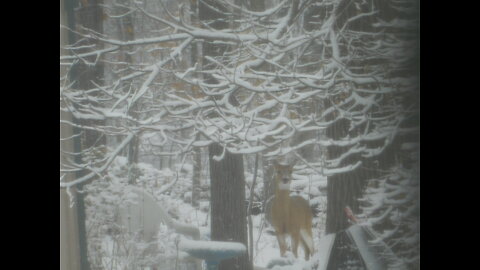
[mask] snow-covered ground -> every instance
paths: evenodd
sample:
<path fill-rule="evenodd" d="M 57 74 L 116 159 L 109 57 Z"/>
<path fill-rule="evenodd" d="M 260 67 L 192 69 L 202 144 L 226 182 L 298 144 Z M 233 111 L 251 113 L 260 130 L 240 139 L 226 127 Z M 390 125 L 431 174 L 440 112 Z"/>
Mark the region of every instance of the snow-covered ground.
<path fill-rule="evenodd" d="M 208 182 L 203 179 L 201 185 L 204 192 L 198 207 L 191 206 L 192 166 L 185 165 L 175 171 L 168 169 L 158 170 L 149 164 L 141 163 L 137 167 L 140 172 L 135 189 L 127 183 L 126 158 L 120 157 L 115 160 L 106 180 L 100 180 L 96 183 L 91 184 L 88 189 L 89 193 L 87 200 L 87 223 L 90 241 L 89 247 L 90 257 L 95 256 L 99 257 L 96 263 L 102 264 L 109 269 L 120 269 L 131 264 L 134 259 L 138 260 L 140 266 L 148 267 L 149 262 L 161 261 L 165 262 L 170 261 L 169 265 L 174 266 L 177 258 L 187 258 L 186 254 L 177 248 L 180 237 L 172 228 L 163 223 L 157 225 L 156 240 L 152 238 L 153 245 L 148 245 L 148 236 L 144 239 L 136 238 L 132 232 L 136 230 L 138 226 L 146 226 L 145 222 L 155 222 L 159 219 L 150 217 L 161 212 L 167 213 L 176 222 L 197 228 L 200 232 L 200 240 L 209 240 L 209 219 Z M 252 215 L 254 248 L 254 265 L 260 269 L 270 267 L 274 264 L 278 264 L 272 269 L 310 269 L 312 261 L 316 259 L 316 253 L 309 262 L 305 262 L 303 250 L 299 246 L 299 258 L 295 259 L 291 253 L 284 259 L 280 258 L 278 244 L 272 228 L 265 219 L 264 214 Z M 317 195 L 310 201 L 317 204 L 317 209 L 321 211 L 326 209 L 326 200 L 318 190 L 325 184 L 322 180 L 304 176 L 295 182 L 293 188 L 305 196 L 306 190 L 310 189 L 310 194 Z M 314 219 L 313 233 L 316 247 L 324 231 L 324 214 L 320 212 Z M 129 234 L 111 234 L 114 223 L 119 223 L 125 227 L 129 227 Z M 121 210 L 131 203 L 138 205 L 135 211 L 141 211 L 141 215 L 136 216 L 131 213 L 126 216 Z M 135 190 L 149 194 L 157 204 L 153 207 L 149 206 L 150 200 L 135 198 Z M 262 180 L 257 179 L 256 194 L 262 194 Z M 247 172 L 246 181 L 251 183 L 251 176 Z M 141 222 L 133 222 L 132 218 L 142 219 Z M 129 249 L 127 243 L 136 247 Z M 292 266 L 281 266 L 281 264 L 293 264 Z M 146 235 L 147 231 L 141 231 L 142 235 Z M 135 223 L 144 225 L 131 225 Z M 124 246 L 122 252 L 120 246 Z"/>

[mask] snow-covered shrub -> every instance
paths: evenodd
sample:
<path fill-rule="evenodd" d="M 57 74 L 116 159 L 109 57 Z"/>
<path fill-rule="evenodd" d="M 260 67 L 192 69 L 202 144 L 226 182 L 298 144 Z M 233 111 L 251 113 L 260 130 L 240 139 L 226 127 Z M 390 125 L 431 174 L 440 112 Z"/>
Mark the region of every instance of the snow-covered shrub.
<path fill-rule="evenodd" d="M 166 190 L 172 190 L 176 194 L 180 194 L 183 186 L 175 184 L 176 174 L 169 169 L 159 170 L 148 164 L 141 163 L 137 164 L 138 173 L 137 186 L 129 185 L 127 161 L 124 157 L 117 157 L 109 169 L 105 177 L 94 181 L 85 187 L 86 216 L 88 251 L 91 264 L 93 269 L 140 269 L 154 265 L 166 267 L 174 266 L 177 255 L 175 240 L 176 234 L 161 223 L 157 201 L 164 201 L 165 211 L 178 208 L 178 199 L 171 200 L 170 196 L 160 195 Z M 183 221 L 185 214 L 173 211 L 175 215 Z M 185 174 L 180 174 L 181 182 L 185 183 Z M 185 209 L 185 213 L 191 213 Z"/>
<path fill-rule="evenodd" d="M 403 144 L 401 151 L 404 157 L 404 163 L 391 168 L 385 176 L 371 181 L 362 200 L 363 204 L 363 217 L 380 240 L 384 241 L 401 260 L 407 265 L 409 269 L 419 269 L 420 251 L 420 202 L 419 198 L 420 186 L 420 152 L 418 145 L 408 144 Z"/>
<path fill-rule="evenodd" d="M 90 262 L 93 269 L 143 269 L 155 266 L 159 269 L 189 269 L 196 263 L 186 257 L 185 253 L 178 252 L 176 240 L 179 235 L 171 226 L 179 226 L 187 229 L 198 228 L 202 233 L 199 237 L 205 240 L 208 229 L 208 216 L 209 206 L 208 197 L 199 201 L 201 207 L 195 208 L 184 201 L 185 195 L 191 194 L 192 182 L 192 166 L 188 164 L 174 164 L 173 169 L 165 168 L 160 170 L 149 164 L 140 162 L 136 164 L 137 173 L 134 185 L 128 184 L 129 172 L 126 157 L 119 156 L 113 162 L 104 177 L 96 180 L 85 186 L 86 214 L 88 250 Z M 164 223 L 167 212 L 170 219 L 166 224 Z M 185 225 L 192 225 L 192 228 L 185 228 Z"/>

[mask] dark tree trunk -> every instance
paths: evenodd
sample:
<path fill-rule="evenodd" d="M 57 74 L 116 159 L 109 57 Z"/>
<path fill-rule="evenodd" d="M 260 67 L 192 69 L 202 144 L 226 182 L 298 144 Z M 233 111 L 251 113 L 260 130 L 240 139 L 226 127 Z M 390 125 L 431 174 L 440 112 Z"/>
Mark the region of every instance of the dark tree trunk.
<path fill-rule="evenodd" d="M 71 198 L 65 189 L 60 189 L 60 270 L 81 270 L 81 259 L 78 241 L 79 234 L 77 214 L 77 207 L 70 207 L 70 202 Z M 72 3 L 64 0 L 60 2 L 60 24 L 73 28 L 73 8 Z M 75 152 L 73 140 L 64 140 L 60 142 L 60 156 L 61 164 L 67 161 L 68 155 L 64 153 L 71 153 Z M 62 47 L 71 44 L 72 34 L 64 29 L 60 29 L 60 54 L 63 55 L 68 52 Z M 64 125 L 60 124 L 60 138 L 72 137 L 74 130 L 70 125 Z M 72 117 L 71 113 L 60 110 L 60 120 L 72 121 Z M 65 181 L 75 181 L 76 173 L 66 173 Z M 75 202 L 76 192 L 76 188 L 72 188 L 73 201 Z M 61 72 L 62 76 L 68 71 L 65 67 Z"/>
<path fill-rule="evenodd" d="M 210 192 L 211 200 L 211 239 L 215 241 L 233 241 L 242 243 L 248 248 L 247 231 L 247 224 L 245 204 L 245 181 L 244 176 L 243 155 L 230 154 L 227 150 L 222 160 L 218 161 L 213 160 L 213 156 L 221 156 L 224 148 L 216 142 L 209 146 L 209 161 L 211 184 Z M 209 24 L 209 26 L 215 29 L 223 29 L 228 28 L 228 19 L 225 15 L 226 11 L 224 7 L 218 5 L 215 1 L 206 0 L 198 2 L 199 20 Z M 247 270 L 251 269 L 248 254 L 238 257 L 223 261 L 219 265 L 219 270 Z M 202 45 L 202 56 L 222 56 L 227 49 L 226 45 L 215 44 L 205 40 Z M 213 77 L 205 74 L 204 81 L 216 83 L 216 81 Z M 220 13 L 209 8 L 205 3 L 223 12 Z M 209 64 L 202 65 L 202 69 L 210 68 Z M 235 105 L 236 101 L 233 97 L 232 103 Z"/>
<path fill-rule="evenodd" d="M 75 27 L 79 32 L 83 32 L 81 27 L 94 30 L 94 31 L 99 33 L 103 32 L 103 26 L 102 21 L 103 17 L 102 8 L 102 0 L 86 0 L 81 2 L 80 6 L 75 11 Z M 102 85 L 103 75 L 103 65 L 99 62 L 93 66 L 87 66 L 84 62 L 79 62 L 74 68 L 72 81 L 74 81 L 77 88 L 87 90 L 87 89 L 96 88 L 95 83 Z M 97 131 L 88 129 L 83 130 L 82 145 L 82 149 L 86 149 L 95 146 L 103 146 L 106 142 L 105 136 Z M 90 120 L 79 120 L 80 124 L 87 126 L 101 126 L 105 124 L 103 120 Z M 96 42 L 92 40 L 84 40 L 89 43 L 93 41 L 98 48 L 102 46 L 100 42 Z M 96 59 L 92 57 L 87 60 L 92 62 Z"/>
<path fill-rule="evenodd" d="M 327 207 L 326 230 L 326 234 L 335 233 L 348 228 L 349 222 L 344 211 L 345 207 L 350 207 L 354 213 L 358 213 L 359 205 L 357 199 L 362 195 L 362 191 L 366 176 L 366 172 L 362 169 L 356 169 L 356 170 L 344 173 L 339 173 L 328 177 L 327 190 Z M 338 139 L 346 136 L 349 125 L 348 120 L 342 119 L 327 129 L 327 138 Z M 348 150 L 340 147 L 332 146 L 327 148 L 328 154 L 328 159 L 333 159 L 340 156 L 343 153 Z M 353 156 L 345 159 L 340 165 L 341 167 L 354 164 L 361 159 L 357 156 Z"/>
<path fill-rule="evenodd" d="M 366 159 L 357 155 L 353 155 L 343 161 L 340 166 L 352 165 L 361 160 L 363 164 L 356 170 L 346 173 L 337 174 L 328 178 L 327 197 L 327 212 L 326 233 L 334 233 L 347 228 L 349 224 L 343 209 L 348 206 L 352 209 L 354 213 L 358 213 L 359 209 L 359 204 L 357 200 L 362 195 L 364 186 L 369 179 L 373 179 L 380 176 L 382 172 L 388 169 L 397 162 L 394 153 L 398 151 L 400 144 L 398 137 L 388 146 L 378 156 Z M 401 18 L 401 15 L 394 12 L 385 1 L 374 1 L 375 8 L 379 11 L 378 16 L 370 16 L 349 25 L 348 29 L 356 31 L 371 32 L 375 32 L 372 24 L 378 17 L 388 22 L 394 18 Z M 344 138 L 348 135 L 351 139 L 357 136 L 367 127 L 358 127 L 349 131 L 350 121 L 344 118 L 337 122 L 327 129 L 327 137 L 336 140 Z M 356 16 L 360 12 L 352 2 L 347 1 L 343 1 L 337 10 L 336 19 L 336 24 L 340 27 L 350 18 Z M 370 67 L 381 70 L 380 63 L 385 60 L 380 58 L 378 59 L 361 59 L 351 63 L 351 65 L 357 65 L 363 67 Z M 393 103 L 392 96 L 384 96 L 377 98 L 377 102 L 380 106 L 376 114 Z M 349 149 L 338 147 L 328 147 L 328 159 L 336 158 Z M 371 149 L 382 147 L 384 143 L 383 139 L 381 140 L 363 142 L 364 145 Z M 415 77 L 415 66 L 409 66 L 403 70 L 407 72 L 400 77 Z M 392 69 L 392 71 L 386 71 L 385 76 L 392 77 L 398 76 L 398 69 Z M 327 103 L 325 107 L 332 106 Z M 343 99 L 346 97 L 334 97 Z"/>
<path fill-rule="evenodd" d="M 361 196 L 363 183 L 360 171 L 353 171 L 353 172 L 341 174 L 329 177 L 327 187 L 327 209 L 326 232 L 328 234 L 337 232 L 348 228 L 350 224 L 347 219 L 344 209 L 348 205 L 354 212 L 358 212 L 359 206 L 357 199 Z"/>
<path fill-rule="evenodd" d="M 350 223 L 344 210 L 348 205 L 354 213 L 359 213 L 359 205 L 358 198 L 362 196 L 363 190 L 367 179 L 372 178 L 372 160 L 366 160 L 358 155 L 351 155 L 340 163 L 339 167 L 353 165 L 360 161 L 362 162 L 361 166 L 352 171 L 341 173 L 328 177 L 327 192 L 327 208 L 326 233 L 336 233 L 349 227 Z M 326 131 L 326 136 L 331 139 L 338 140 L 344 138 L 354 138 L 360 134 L 366 126 L 360 126 L 350 130 L 351 124 L 350 120 L 343 118 L 331 125 Z M 343 25 L 346 19 L 351 18 L 359 12 L 351 2 L 341 2 L 336 15 L 336 25 Z M 348 151 L 348 147 L 331 146 L 327 148 L 327 155 L 328 159 L 333 159 L 338 157 Z M 350 95 L 347 91 L 334 97 L 333 101 L 325 101 L 325 109 L 338 102 L 341 102 Z M 348 27 L 356 29 L 360 29 L 364 31 L 368 31 L 371 17 L 359 24 L 353 24 Z M 368 66 L 368 60 L 364 60 L 361 65 Z M 336 114 L 331 114 L 329 120 L 333 120 Z"/>
<path fill-rule="evenodd" d="M 195 147 L 192 154 L 193 164 L 192 189 L 192 206 L 197 207 L 199 206 L 199 201 L 201 189 L 200 184 L 201 184 L 202 166 L 202 153 L 201 148 Z M 191 54 L 191 62 L 190 66 L 194 66 L 195 62 L 200 69 L 203 63 L 202 58 L 202 49 L 201 42 L 197 41 L 191 48 L 190 52 Z M 190 19 L 193 25 L 200 25 L 199 20 L 199 16 L 198 5 L 197 1 L 191 0 L 190 3 Z M 192 87 L 192 95 L 196 97 L 200 96 L 200 90 Z M 200 139 L 200 135 L 196 134 L 196 140 Z M 201 79 L 201 77 L 197 79 Z"/>
<path fill-rule="evenodd" d="M 81 1 L 80 7 L 75 10 L 75 17 L 74 24 L 77 31 L 82 31 L 80 27 L 91 29 L 99 33 L 103 32 L 102 15 L 101 0 L 92 0 L 88 1 Z M 100 84 L 103 79 L 103 66 L 99 64 L 92 66 L 88 66 L 81 62 L 74 67 L 71 78 L 72 82 L 76 82 L 74 87 L 85 90 L 96 87 L 94 83 Z M 86 219 L 84 199 L 86 193 L 77 193 L 77 199 L 76 203 L 78 219 L 80 255 L 81 259 L 81 270 L 87 270 L 91 269 L 88 257 L 88 251 L 86 227 Z M 80 141 L 75 138 L 75 152 L 93 147 L 101 146 L 105 146 L 106 142 L 105 136 L 97 131 L 89 130 L 83 130 L 83 135 Z M 74 120 L 82 125 L 89 126 L 104 125 L 104 120 Z M 78 189 L 81 190 L 86 183 L 78 184 Z M 77 175 L 78 178 L 83 175 Z M 80 163 L 81 160 L 76 161 Z M 91 62 L 93 59 L 89 59 Z"/>
<path fill-rule="evenodd" d="M 339 173 L 328 177 L 327 188 L 326 234 L 335 233 L 345 229 L 350 225 L 344 210 L 346 206 L 350 207 L 356 213 L 359 206 L 357 200 L 361 195 L 365 176 L 363 170 L 358 169 L 353 171 L 344 173 Z M 304 26 L 307 31 L 311 31 L 317 28 L 324 18 L 328 17 L 327 14 L 332 11 L 320 6 L 313 5 L 307 9 L 305 16 Z M 338 140 L 349 135 L 354 138 L 354 132 L 349 132 L 350 122 L 346 119 L 341 119 L 327 128 L 325 134 L 328 139 Z M 326 159 L 333 159 L 348 151 L 348 148 L 333 146 L 327 147 Z M 354 164 L 361 159 L 359 156 L 352 156 L 342 161 L 340 167 Z M 322 103 L 324 109 L 334 106 L 333 101 L 327 100 Z M 326 120 L 333 120 L 337 115 L 333 113 L 328 116 Z M 322 50 L 319 46 L 319 52 Z"/>
<path fill-rule="evenodd" d="M 119 37 L 120 40 L 126 41 L 135 40 L 135 31 L 133 17 L 128 8 L 129 4 L 129 0 L 122 0 L 118 2 L 123 6 L 118 8 L 120 13 L 125 15 L 121 17 L 118 21 Z M 139 142 L 139 134 L 133 138 L 129 144 L 127 149 L 128 165 L 128 184 L 135 184 L 138 176 L 136 166 L 138 162 Z M 127 46 L 127 47 L 121 49 L 120 60 L 125 62 L 129 64 L 133 64 L 133 60 L 131 56 L 128 52 L 131 48 Z M 136 109 L 139 107 L 136 102 L 132 107 L 128 108 L 128 114 L 137 119 Z"/>
<path fill-rule="evenodd" d="M 201 159 L 201 149 L 199 148 L 195 148 L 192 153 L 193 157 L 193 166 L 192 187 L 192 198 L 191 205 L 195 207 L 199 206 L 200 188 L 200 183 L 202 167 L 201 164 L 202 164 Z"/>
<path fill-rule="evenodd" d="M 128 151 L 127 155 L 128 159 L 128 183 L 130 184 L 134 184 L 136 183 L 136 179 L 138 176 L 137 172 L 136 165 L 138 161 L 138 145 L 139 139 L 138 141 L 138 136 L 135 136 L 129 144 L 128 147 Z"/>
<path fill-rule="evenodd" d="M 223 149 L 219 144 L 215 143 L 209 146 L 209 157 L 210 169 L 211 187 L 210 191 L 211 195 L 211 239 L 215 241 L 229 241 L 242 242 L 247 248 L 247 233 L 246 220 L 245 197 L 245 185 L 243 161 L 242 155 L 232 154 L 226 151 L 223 159 L 219 161 L 215 161 L 212 157 L 222 155 Z M 219 266 L 219 270 L 250 269 L 250 264 L 248 258 L 248 253 L 243 256 L 223 261 Z"/>

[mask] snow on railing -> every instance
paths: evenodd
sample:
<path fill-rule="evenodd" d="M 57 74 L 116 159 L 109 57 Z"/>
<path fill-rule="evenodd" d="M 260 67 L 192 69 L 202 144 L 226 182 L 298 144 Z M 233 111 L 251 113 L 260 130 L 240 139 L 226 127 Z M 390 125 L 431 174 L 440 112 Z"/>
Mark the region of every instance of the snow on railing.
<path fill-rule="evenodd" d="M 208 241 L 190 240 L 183 238 L 180 241 L 178 246 L 180 250 L 186 252 L 193 257 L 201 259 L 206 261 L 207 267 L 208 270 L 215 270 L 220 262 L 227 259 L 237 257 L 246 253 L 247 250 L 244 244 L 237 242 Z"/>

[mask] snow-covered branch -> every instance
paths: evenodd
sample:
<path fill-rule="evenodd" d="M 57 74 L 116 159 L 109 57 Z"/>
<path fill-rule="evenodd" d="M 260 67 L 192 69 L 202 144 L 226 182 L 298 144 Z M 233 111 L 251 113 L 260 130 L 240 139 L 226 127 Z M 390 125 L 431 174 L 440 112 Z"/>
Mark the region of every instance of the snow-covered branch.
<path fill-rule="evenodd" d="M 406 65 L 399 58 L 401 46 L 393 42 L 399 39 L 391 29 L 408 22 L 404 21 L 387 21 L 381 18 L 382 12 L 370 2 L 359 4 L 349 16 L 338 3 L 329 1 L 277 1 L 263 11 L 255 11 L 224 1 L 218 5 L 230 10 L 228 16 L 235 17 L 226 29 L 218 30 L 196 22 L 194 11 L 184 7 L 181 11 L 162 3 L 158 9 L 149 9 L 134 1 L 119 15 L 112 15 L 109 20 L 119 20 L 134 15 L 159 24 L 159 28 L 145 29 L 134 38 L 126 40 L 107 33 L 101 35 L 93 31 L 74 32 L 82 38 L 92 42 L 92 46 L 74 44 L 66 47 L 71 54 L 59 56 L 62 62 L 71 65 L 96 57 L 88 63 L 105 64 L 105 81 L 92 89 L 79 89 L 71 84 L 64 84 L 61 91 L 62 109 L 71 111 L 75 119 L 107 121 L 108 125 L 80 125 L 74 121 L 67 123 L 83 130 L 95 130 L 109 136 L 127 136 L 133 132 L 159 132 L 164 145 L 175 145 L 168 149 L 157 151 L 165 155 L 173 155 L 217 142 L 233 153 L 281 155 L 314 145 L 322 147 L 342 147 L 343 153 L 325 163 L 331 173 L 356 168 L 357 164 L 342 165 L 349 157 L 358 155 L 367 159 L 380 155 L 396 136 L 413 131 L 400 126 L 408 117 L 401 99 L 413 87 L 409 80 L 396 74 Z M 306 132 L 321 132 L 344 121 L 349 123 L 348 135 L 332 139 L 295 141 L 296 137 Z M 220 55 L 200 55 L 204 46 L 223 50 Z M 103 169 L 93 166 L 90 170 L 89 178 Z M 323 16 L 308 13 L 311 8 L 322 11 Z M 128 55 L 132 62 L 126 61 L 122 55 Z"/>

